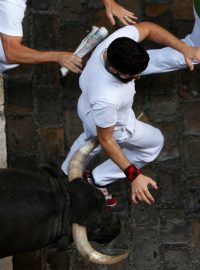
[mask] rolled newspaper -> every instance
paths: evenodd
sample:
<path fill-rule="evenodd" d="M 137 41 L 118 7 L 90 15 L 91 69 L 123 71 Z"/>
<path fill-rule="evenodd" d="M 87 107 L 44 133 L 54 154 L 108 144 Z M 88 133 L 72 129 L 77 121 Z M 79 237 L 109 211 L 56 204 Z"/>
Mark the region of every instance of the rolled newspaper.
<path fill-rule="evenodd" d="M 95 26 L 93 26 L 91 32 L 82 40 L 80 44 L 75 51 L 74 54 L 80 57 L 81 58 L 85 56 L 88 53 L 104 39 L 108 34 L 108 32 L 106 28 L 105 27 L 101 27 L 99 28 Z M 69 71 L 67 68 L 63 67 L 61 67 L 60 69 L 63 77 L 67 75 Z"/>

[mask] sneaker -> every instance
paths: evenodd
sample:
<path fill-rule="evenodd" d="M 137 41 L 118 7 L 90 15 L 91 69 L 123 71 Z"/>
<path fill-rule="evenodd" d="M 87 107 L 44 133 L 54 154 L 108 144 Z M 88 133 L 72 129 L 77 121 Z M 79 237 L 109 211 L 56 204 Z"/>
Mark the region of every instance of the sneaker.
<path fill-rule="evenodd" d="M 113 195 L 109 193 L 107 188 L 103 187 L 96 186 L 94 183 L 94 181 L 92 176 L 90 172 L 86 170 L 83 173 L 83 178 L 90 184 L 96 188 L 101 191 L 105 198 L 106 202 L 106 206 L 109 207 L 113 207 L 117 205 L 117 200 L 116 198 L 112 196 Z"/>

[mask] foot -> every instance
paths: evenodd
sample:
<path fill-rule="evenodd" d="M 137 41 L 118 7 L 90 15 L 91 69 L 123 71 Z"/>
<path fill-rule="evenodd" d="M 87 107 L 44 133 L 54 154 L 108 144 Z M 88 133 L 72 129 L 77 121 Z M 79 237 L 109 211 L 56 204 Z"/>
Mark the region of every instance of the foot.
<path fill-rule="evenodd" d="M 107 208 L 108 207 L 113 207 L 117 205 L 117 199 L 111 195 L 106 187 L 104 187 L 96 186 L 94 182 L 93 178 L 90 172 L 86 170 L 83 173 L 83 178 L 90 184 L 96 188 L 101 191 L 105 198 Z"/>

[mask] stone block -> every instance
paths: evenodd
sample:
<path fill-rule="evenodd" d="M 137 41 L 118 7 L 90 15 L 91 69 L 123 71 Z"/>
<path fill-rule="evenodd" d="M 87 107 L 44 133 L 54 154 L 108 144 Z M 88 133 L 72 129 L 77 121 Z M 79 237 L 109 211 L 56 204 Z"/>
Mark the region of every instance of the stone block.
<path fill-rule="evenodd" d="M 187 34 L 192 32 L 194 22 L 192 17 L 191 16 L 191 20 L 183 20 L 185 19 L 178 20 L 174 20 L 173 24 L 171 28 L 172 33 L 176 35 L 176 37 L 177 37 L 181 39 L 185 37 Z M 191 71 L 187 70 L 187 74 L 188 73 Z M 192 9 L 191 10 L 192 12 Z M 181 72 L 182 74 L 182 71 Z"/>
<path fill-rule="evenodd" d="M 65 131 L 67 142 L 67 147 L 71 147 L 71 146 L 73 143 L 79 136 L 83 131 L 82 123 L 78 117 L 77 112 L 73 110 L 68 110 L 66 111 L 65 112 L 65 117 L 64 115 L 65 121 Z"/>
<path fill-rule="evenodd" d="M 166 13 L 168 9 L 168 5 L 165 3 L 161 3 L 159 4 L 150 4 L 146 6 L 145 12 L 147 16 L 154 17 L 160 16 L 162 14 L 164 16 L 163 12 L 164 13 Z"/>
<path fill-rule="evenodd" d="M 155 118 L 155 117 L 160 119 L 161 120 L 169 120 L 174 119 L 175 114 L 177 109 L 177 100 L 175 96 L 169 96 L 171 95 L 165 96 L 162 95 L 160 96 L 153 97 L 149 106 L 151 106 L 151 110 L 150 115 Z"/>
<path fill-rule="evenodd" d="M 33 37 L 32 39 L 34 48 L 40 50 L 52 50 L 56 48 L 57 30 L 57 16 L 53 15 L 38 14 L 34 14 L 33 19 L 33 29 L 34 29 L 33 33 Z"/>
<path fill-rule="evenodd" d="M 40 130 L 40 134 L 41 138 L 40 149 L 42 163 L 44 163 L 50 161 L 54 161 L 59 160 L 59 158 L 65 154 L 64 149 L 63 140 L 64 142 L 64 132 L 63 128 L 43 128 L 41 129 Z"/>
<path fill-rule="evenodd" d="M 192 5 L 192 1 L 188 0 L 183 1 L 175 0 L 173 2 L 173 15 L 175 19 L 186 19 L 188 20 L 193 18 L 193 12 Z"/>
<path fill-rule="evenodd" d="M 192 243 L 192 253 L 193 259 L 197 264 L 197 262 L 200 263 L 200 220 L 198 219 L 193 219 L 191 222 L 191 227 Z"/>
<path fill-rule="evenodd" d="M 158 199 L 159 203 L 162 205 L 166 203 L 170 205 L 176 205 L 183 206 L 184 178 L 182 175 L 181 168 L 181 164 L 176 160 L 171 160 L 166 162 L 165 161 L 162 165 L 161 163 L 157 164 L 156 168 L 156 172 L 158 184 L 158 190 L 159 194 Z"/>
<path fill-rule="evenodd" d="M 77 74 L 69 73 L 68 76 L 64 77 L 61 79 L 62 87 L 62 100 L 63 110 L 72 110 L 76 111 L 77 109 L 77 104 L 79 97 L 81 93 L 81 90 L 79 86 L 79 82 L 78 78 L 79 78 Z"/>
<path fill-rule="evenodd" d="M 196 67 L 195 65 L 195 69 L 192 73 L 192 74 L 190 82 L 189 87 L 190 92 L 194 99 L 199 98 L 200 96 L 200 86 L 199 88 L 200 82 L 200 76 L 199 78 L 200 67 L 198 64 Z"/>
<path fill-rule="evenodd" d="M 191 259 L 188 252 L 186 248 L 181 248 L 178 246 L 174 246 L 174 248 L 171 248 L 167 246 L 164 248 L 163 255 L 163 262 L 162 260 L 163 265 L 163 269 L 168 270 L 186 270 L 191 269 L 190 267 L 191 263 Z"/>
<path fill-rule="evenodd" d="M 36 65 L 35 68 L 35 72 L 36 72 L 35 76 L 35 80 L 39 82 L 40 82 L 40 86 L 52 86 L 56 88 L 58 88 L 60 84 L 60 74 L 59 72 L 60 66 L 56 64 L 49 63 L 45 63 L 45 64 Z"/>
<path fill-rule="evenodd" d="M 51 0 L 42 0 L 44 1 L 37 0 L 33 0 L 31 3 L 31 8 L 42 11 L 48 11 L 49 8 L 51 4 Z"/>
<path fill-rule="evenodd" d="M 162 209 L 160 212 L 160 240 L 162 244 L 170 244 L 168 245 L 180 244 L 184 245 L 187 244 L 187 240 L 188 231 L 185 214 L 183 210 L 175 209 L 171 210 L 165 209 L 167 210 Z"/>
<path fill-rule="evenodd" d="M 157 227 L 155 226 L 156 227 L 146 228 L 135 228 L 135 239 L 134 244 L 132 241 L 132 246 L 133 250 L 131 254 L 132 262 L 135 267 L 135 269 L 147 269 L 152 268 L 154 269 L 159 268 L 160 263 L 159 260 L 159 247 L 158 238 Z"/>
<path fill-rule="evenodd" d="M 172 95 L 175 96 L 177 91 L 177 76 L 175 76 L 179 73 L 173 73 L 174 76 L 172 76 L 172 73 L 165 73 L 161 74 L 153 74 L 149 76 L 148 75 L 148 80 L 146 86 L 148 90 L 149 94 L 148 92 L 151 102 L 154 98 L 154 96 L 160 96 L 167 97 Z M 142 77 L 145 79 L 146 77 L 147 76 Z"/>
<path fill-rule="evenodd" d="M 187 214 L 191 217 L 195 218 L 200 219 L 200 199 L 199 201 L 200 195 L 200 179 L 199 175 L 195 177 L 196 176 L 191 175 L 187 180 L 186 184 L 187 182 L 185 197 L 187 201 L 186 200 L 186 204 Z"/>
<path fill-rule="evenodd" d="M 141 79 L 137 80 L 136 80 L 135 84 L 136 90 L 136 94 L 134 98 L 134 111 L 136 114 L 135 107 L 140 107 L 137 109 L 139 109 L 138 113 L 139 115 L 140 111 L 144 110 L 146 103 L 147 87 L 147 78 L 145 77 L 141 77 Z"/>
<path fill-rule="evenodd" d="M 140 227 L 144 227 L 149 228 L 158 225 L 158 219 L 159 213 L 155 206 L 153 204 L 150 208 L 149 206 L 144 204 L 142 204 L 132 207 L 132 224 L 134 219 L 134 222 L 135 226 Z M 134 229 L 133 230 L 134 232 Z"/>
<path fill-rule="evenodd" d="M 9 90 L 6 94 L 5 99 L 6 109 L 6 113 L 14 112 L 19 113 L 32 112 L 33 110 L 33 93 L 32 95 L 33 90 L 32 88 L 33 86 L 31 82 L 26 82 L 18 81 L 20 82 L 14 81 L 10 81 L 9 84 Z"/>
<path fill-rule="evenodd" d="M 20 115 L 15 115 L 13 116 L 7 116 L 7 131 L 8 137 L 7 135 L 8 147 L 8 151 L 11 155 L 11 153 L 23 155 L 26 154 L 28 155 L 33 154 L 37 152 L 36 135 L 36 129 L 35 122 L 32 116 Z"/>
<path fill-rule="evenodd" d="M 61 109 L 61 93 L 60 88 L 42 86 L 35 89 L 35 109 L 36 117 L 40 126 L 53 126 L 57 127 L 63 125 L 63 117 Z"/>
<path fill-rule="evenodd" d="M 164 139 L 164 146 L 161 152 L 158 157 L 158 161 L 164 161 L 177 158 L 180 155 L 179 152 L 177 141 L 178 141 L 177 130 L 177 124 L 174 122 L 163 122 L 165 123 L 161 123 L 157 124 L 157 126 L 161 131 L 163 133 Z"/>
<path fill-rule="evenodd" d="M 184 174 L 188 176 L 189 176 L 195 173 L 196 172 L 200 172 L 199 164 L 200 154 L 200 140 L 199 136 L 193 136 L 195 137 L 187 136 L 184 139 L 183 144 L 184 162 L 185 160 L 184 169 Z"/>
<path fill-rule="evenodd" d="M 62 50 L 66 50 L 75 51 L 75 50 L 78 46 L 83 38 L 91 31 L 91 28 L 87 29 L 86 28 L 82 23 L 75 21 L 71 21 L 73 22 L 63 23 L 63 24 L 60 28 L 60 46 Z M 88 29 L 88 33 L 87 31 Z"/>
<path fill-rule="evenodd" d="M 4 86 L 5 90 L 9 89 L 10 85 L 12 85 L 15 83 L 23 83 L 28 85 L 32 83 L 33 82 L 34 74 L 34 65 L 28 64 L 22 64 L 17 67 L 13 69 L 11 69 L 7 71 L 3 74 L 4 82 Z M 12 87 L 14 87 L 13 85 Z"/>
<path fill-rule="evenodd" d="M 183 105 L 184 124 L 184 130 L 185 134 L 194 135 L 200 136 L 200 123 L 199 119 L 200 111 L 200 102 L 191 102 Z"/>
<path fill-rule="evenodd" d="M 192 268 L 190 269 L 195 270 L 199 270 L 200 268 L 200 262 L 199 261 L 197 262 L 193 262 L 192 264 Z"/>

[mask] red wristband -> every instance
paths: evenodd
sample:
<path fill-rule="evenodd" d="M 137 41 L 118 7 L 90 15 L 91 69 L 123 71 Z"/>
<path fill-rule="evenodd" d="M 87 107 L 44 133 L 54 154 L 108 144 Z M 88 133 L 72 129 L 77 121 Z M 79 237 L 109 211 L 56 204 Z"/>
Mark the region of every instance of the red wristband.
<path fill-rule="evenodd" d="M 137 176 L 142 172 L 138 169 L 132 164 L 131 165 L 127 167 L 124 171 L 124 172 L 127 177 L 127 178 L 129 181 L 130 182 L 134 181 Z"/>

